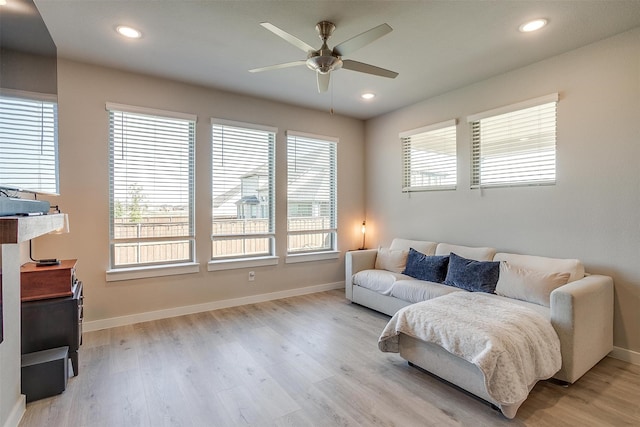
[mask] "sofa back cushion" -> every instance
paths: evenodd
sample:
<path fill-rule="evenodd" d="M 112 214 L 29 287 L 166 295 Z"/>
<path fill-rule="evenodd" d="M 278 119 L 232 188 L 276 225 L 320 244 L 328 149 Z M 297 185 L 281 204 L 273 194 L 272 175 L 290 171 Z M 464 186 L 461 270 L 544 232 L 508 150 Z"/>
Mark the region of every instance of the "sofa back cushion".
<path fill-rule="evenodd" d="M 414 240 L 403 239 L 399 238 L 395 238 L 392 242 L 390 246 L 390 250 L 403 250 L 408 252 L 411 247 L 418 251 L 426 255 L 434 255 L 436 249 L 437 243 L 435 242 Z"/>
<path fill-rule="evenodd" d="M 585 276 L 585 270 L 583 265 L 578 259 L 564 259 L 552 258 L 529 255 L 525 255 L 506 253 L 497 253 L 494 258 L 494 261 L 505 261 L 512 266 L 547 273 L 569 273 L 569 282 L 581 279 Z"/>
<path fill-rule="evenodd" d="M 473 247 L 449 244 L 445 243 L 439 243 L 436 248 L 435 255 L 439 255 L 441 256 L 448 255 L 453 252 L 462 257 L 479 261 L 492 261 L 496 253 L 496 249 L 487 247 Z"/>

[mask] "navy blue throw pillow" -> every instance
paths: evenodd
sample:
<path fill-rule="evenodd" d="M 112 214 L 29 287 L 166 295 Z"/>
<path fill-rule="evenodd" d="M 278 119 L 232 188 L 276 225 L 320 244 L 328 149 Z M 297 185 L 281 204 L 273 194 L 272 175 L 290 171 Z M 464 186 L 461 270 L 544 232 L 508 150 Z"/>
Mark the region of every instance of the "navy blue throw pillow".
<path fill-rule="evenodd" d="M 412 248 L 410 248 L 405 269 L 402 273 L 420 280 L 441 283 L 444 281 L 447 273 L 447 268 L 449 260 L 449 256 L 428 256 Z"/>
<path fill-rule="evenodd" d="M 499 276 L 500 268 L 500 262 L 482 261 L 471 260 L 460 256 L 452 252 L 450 256 L 448 271 L 445 279 L 444 284 L 457 287 L 472 292 L 479 292 L 494 293 Z"/>

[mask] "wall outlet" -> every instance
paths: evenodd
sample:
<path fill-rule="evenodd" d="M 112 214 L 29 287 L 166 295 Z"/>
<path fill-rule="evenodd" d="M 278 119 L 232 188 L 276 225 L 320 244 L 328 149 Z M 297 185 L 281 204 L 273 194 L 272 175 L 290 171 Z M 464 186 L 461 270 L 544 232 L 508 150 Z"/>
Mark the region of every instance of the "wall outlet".
<path fill-rule="evenodd" d="M 250 281 L 254 281 L 255 279 L 255 271 L 250 271 L 248 274 L 248 280 Z"/>

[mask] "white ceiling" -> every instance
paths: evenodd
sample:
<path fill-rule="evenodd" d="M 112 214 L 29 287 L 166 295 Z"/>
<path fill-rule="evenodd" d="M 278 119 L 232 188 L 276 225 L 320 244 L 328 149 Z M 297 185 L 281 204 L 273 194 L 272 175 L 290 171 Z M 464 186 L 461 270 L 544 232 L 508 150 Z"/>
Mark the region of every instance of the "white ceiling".
<path fill-rule="evenodd" d="M 640 0 L 468 1 L 276 1 L 231 1 L 137 0 L 133 1 L 77 0 L 34 0 L 57 46 L 58 56 L 197 84 L 323 110 L 333 108 L 336 113 L 367 119 L 419 101 L 544 59 L 640 26 Z M 331 20 L 337 27 L 329 43 L 331 47 L 386 21 L 395 31 L 352 54 L 348 58 L 396 71 L 400 75 L 395 79 L 380 78 L 348 70 L 333 71 L 330 90 L 322 95 L 317 92 L 314 72 L 304 66 L 250 74 L 249 69 L 306 58 L 304 53 L 260 26 L 260 22 L 270 22 L 313 46 L 321 47 L 314 25 L 321 20 Z M 521 34 L 517 29 L 523 21 L 540 17 L 548 19 L 550 24 L 538 33 Z M 142 30 L 143 37 L 138 40 L 125 40 L 113 30 L 121 23 Z M 367 90 L 378 95 L 373 101 L 364 101 L 358 96 Z"/>

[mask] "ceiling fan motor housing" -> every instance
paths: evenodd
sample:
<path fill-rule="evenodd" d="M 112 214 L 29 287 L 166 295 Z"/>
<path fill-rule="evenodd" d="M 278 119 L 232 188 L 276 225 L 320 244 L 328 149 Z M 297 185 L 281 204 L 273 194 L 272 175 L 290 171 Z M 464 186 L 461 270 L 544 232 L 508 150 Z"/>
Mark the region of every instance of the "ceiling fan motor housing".
<path fill-rule="evenodd" d="M 324 44 L 320 50 L 310 53 L 306 62 L 307 67 L 322 74 L 325 74 L 337 69 L 341 68 L 343 63 L 340 57 L 334 55 L 332 51 Z"/>

